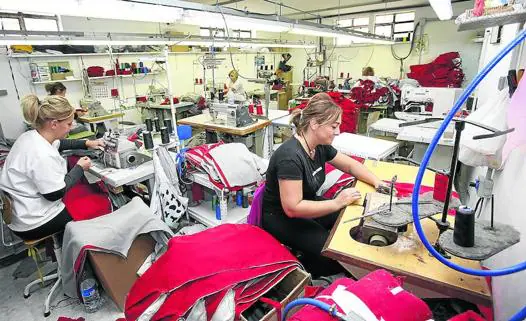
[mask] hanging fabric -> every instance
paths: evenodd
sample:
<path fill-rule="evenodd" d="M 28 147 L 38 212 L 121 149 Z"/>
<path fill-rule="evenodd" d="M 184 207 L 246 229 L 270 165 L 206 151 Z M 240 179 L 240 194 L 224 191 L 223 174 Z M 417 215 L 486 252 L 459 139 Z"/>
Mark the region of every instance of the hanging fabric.
<path fill-rule="evenodd" d="M 176 229 L 182 216 L 186 213 L 188 205 L 188 198 L 182 195 L 179 184 L 179 179 L 174 160 L 165 147 L 160 146 L 154 150 L 153 157 L 155 184 L 153 189 L 150 207 L 154 214 L 160 216 L 165 223 L 172 229 Z"/>

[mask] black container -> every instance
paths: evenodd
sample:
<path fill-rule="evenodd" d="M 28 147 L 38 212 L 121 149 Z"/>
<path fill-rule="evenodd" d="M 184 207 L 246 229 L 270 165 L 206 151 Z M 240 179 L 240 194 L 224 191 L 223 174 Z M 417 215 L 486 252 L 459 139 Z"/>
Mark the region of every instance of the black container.
<path fill-rule="evenodd" d="M 224 97 L 224 93 L 225 92 L 221 91 L 218 93 L 218 97 L 219 101 L 223 101 Z"/>
<path fill-rule="evenodd" d="M 153 120 L 155 128 L 155 131 L 158 132 L 160 131 L 161 126 L 159 118 L 154 118 Z"/>
<path fill-rule="evenodd" d="M 144 122 L 145 122 L 147 131 L 152 132 L 153 130 L 153 123 L 151 118 L 146 118 Z"/>
<path fill-rule="evenodd" d="M 142 136 L 143 134 L 143 140 L 145 148 L 146 149 L 148 150 L 153 149 L 154 145 L 152 135 L 150 131 L 143 131 Z"/>
<path fill-rule="evenodd" d="M 172 122 L 171 119 L 164 119 L 164 125 L 167 129 L 169 134 L 172 134 L 173 132 Z"/>
<path fill-rule="evenodd" d="M 161 140 L 162 144 L 168 144 L 170 141 L 169 133 L 167 128 L 166 127 L 162 127 L 160 130 L 161 134 Z"/>
<path fill-rule="evenodd" d="M 465 247 L 473 247 L 475 238 L 475 215 L 474 210 L 468 207 L 462 206 L 456 210 L 453 239 L 454 243 L 460 246 Z"/>

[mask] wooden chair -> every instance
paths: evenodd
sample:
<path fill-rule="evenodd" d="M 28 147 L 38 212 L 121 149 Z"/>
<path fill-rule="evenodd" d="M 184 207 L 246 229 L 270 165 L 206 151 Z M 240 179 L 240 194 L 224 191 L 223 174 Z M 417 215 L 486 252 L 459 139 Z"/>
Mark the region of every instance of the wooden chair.
<path fill-rule="evenodd" d="M 50 301 L 61 284 L 62 279 L 61 276 L 61 254 L 62 254 L 60 242 L 56 234 L 35 240 L 23 240 L 23 243 L 27 246 L 29 255 L 35 260 L 40 277 L 25 286 L 23 297 L 26 299 L 31 295 L 30 289 L 39 283 L 43 287 L 47 281 L 56 280 L 47 297 L 44 304 L 44 317 L 48 317 L 50 314 Z M 36 246 L 50 238 L 52 238 L 54 251 L 57 262 L 57 272 L 46 276 L 43 276 L 40 271 L 38 264 L 36 252 Z M 12 203 L 10 198 L 7 194 L 2 193 L 1 197 L 2 211 L 2 223 L 10 224 L 12 215 Z M 3 236 L 3 232 L 2 233 L 2 241 L 4 241 Z M 3 230 L 3 226 L 0 226 L 1 229 Z"/>

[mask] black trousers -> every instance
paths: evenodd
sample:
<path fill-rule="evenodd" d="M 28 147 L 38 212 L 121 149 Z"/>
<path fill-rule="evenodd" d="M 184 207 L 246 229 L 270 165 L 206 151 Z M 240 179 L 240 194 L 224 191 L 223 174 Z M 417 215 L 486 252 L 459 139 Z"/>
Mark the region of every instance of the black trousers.
<path fill-rule="evenodd" d="M 48 222 L 39 227 L 31 230 L 19 232 L 13 231 L 17 236 L 24 240 L 34 240 L 39 239 L 61 232 L 65 229 L 66 224 L 73 220 L 66 208 L 64 208 L 61 212 Z"/>
<path fill-rule="evenodd" d="M 316 278 L 322 276 L 327 276 L 345 272 L 345 269 L 337 262 L 320 254 L 333 226 L 339 216 L 339 212 L 334 213 L 315 219 L 291 218 L 283 214 L 266 213 L 263 210 L 262 219 L 262 223 L 263 229 L 267 231 L 283 244 L 289 247 L 293 250 L 302 252 L 303 256 L 300 260 L 307 270 Z"/>

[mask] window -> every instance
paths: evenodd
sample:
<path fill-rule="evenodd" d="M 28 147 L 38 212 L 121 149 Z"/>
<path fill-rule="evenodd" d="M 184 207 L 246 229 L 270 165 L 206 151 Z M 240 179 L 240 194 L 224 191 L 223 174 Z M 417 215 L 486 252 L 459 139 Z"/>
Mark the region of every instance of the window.
<path fill-rule="evenodd" d="M 338 22 L 338 26 L 342 28 L 347 28 L 347 29 L 359 31 L 368 33 L 369 31 L 369 17 L 360 17 L 356 18 L 339 20 Z"/>
<path fill-rule="evenodd" d="M 0 18 L 1 28 L 3 30 L 20 30 L 20 25 L 18 19 L 10 18 Z"/>
<path fill-rule="evenodd" d="M 30 14 L 18 13 L 0 13 L 0 28 L 3 30 L 33 31 L 59 31 L 59 27 L 58 22 L 56 17 L 52 16 L 47 16 Z"/>
<path fill-rule="evenodd" d="M 415 12 L 404 12 L 400 13 L 395 13 L 380 15 L 375 16 L 375 23 L 374 32 L 375 34 L 387 37 L 391 37 L 397 40 L 408 40 L 412 38 L 415 24 L 414 22 L 415 16 Z"/>

